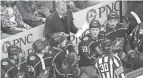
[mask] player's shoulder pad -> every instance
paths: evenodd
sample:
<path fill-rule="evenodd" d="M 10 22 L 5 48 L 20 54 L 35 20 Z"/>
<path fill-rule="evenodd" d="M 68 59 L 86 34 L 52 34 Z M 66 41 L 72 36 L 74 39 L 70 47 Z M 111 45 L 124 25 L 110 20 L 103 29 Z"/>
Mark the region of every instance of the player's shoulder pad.
<path fill-rule="evenodd" d="M 5 58 L 7 59 L 2 59 L 1 62 L 1 68 L 6 72 L 13 68 L 14 65 L 9 61 L 9 58 Z"/>
<path fill-rule="evenodd" d="M 67 41 L 66 46 L 66 47 L 73 46 L 73 43 L 71 41 Z"/>
<path fill-rule="evenodd" d="M 8 66 L 9 64 L 8 58 L 5 58 L 1 60 L 2 67 L 3 66 Z"/>
<path fill-rule="evenodd" d="M 28 58 L 32 61 L 34 61 L 36 58 L 36 56 L 31 56 Z"/>
<path fill-rule="evenodd" d="M 79 46 L 90 46 L 94 44 L 95 42 L 96 41 L 89 40 L 87 41 L 81 41 Z"/>
<path fill-rule="evenodd" d="M 28 56 L 29 60 L 32 61 L 36 59 L 36 53 L 30 53 Z"/>
<path fill-rule="evenodd" d="M 89 39 L 90 34 L 89 33 L 85 35 L 82 39 L 84 41 L 90 40 Z"/>
<path fill-rule="evenodd" d="M 73 45 L 71 41 L 67 41 L 67 45 Z"/>
<path fill-rule="evenodd" d="M 85 36 L 83 39 L 83 41 L 85 41 L 89 40 L 89 37 Z"/>
<path fill-rule="evenodd" d="M 72 42 L 70 41 L 68 41 L 65 47 L 65 49 L 69 48 L 73 48 L 74 47 Z"/>

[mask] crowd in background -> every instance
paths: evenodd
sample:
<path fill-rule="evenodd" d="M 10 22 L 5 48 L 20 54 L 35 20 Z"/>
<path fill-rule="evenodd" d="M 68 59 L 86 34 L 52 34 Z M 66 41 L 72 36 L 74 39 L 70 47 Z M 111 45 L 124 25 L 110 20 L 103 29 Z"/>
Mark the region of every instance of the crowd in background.
<path fill-rule="evenodd" d="M 25 31 L 34 27 L 41 25 L 45 23 L 46 17 L 48 17 L 54 10 L 54 4 L 53 6 L 54 2 L 52 1 L 1 1 L 1 37 L 2 39 L 18 33 L 21 32 Z M 76 12 L 91 6 L 96 4 L 100 2 L 98 1 L 74 1 L 70 0 L 72 1 L 65 1 L 66 4 L 68 9 L 69 9 L 73 12 Z"/>
<path fill-rule="evenodd" d="M 22 53 L 22 49 L 18 46 L 12 45 L 7 48 L 8 58 L 4 58 L 1 63 L 2 67 L 1 71 L 4 72 L 2 76 L 14 78 L 17 76 L 17 78 L 24 78 L 21 76 L 25 76 L 25 78 L 36 78 L 73 78 L 71 77 L 77 78 L 81 77 L 83 72 L 91 78 L 98 78 L 98 76 L 105 78 L 105 73 L 107 74 L 107 78 L 113 77 L 113 75 L 119 78 L 126 78 L 124 74 L 142 67 L 142 59 L 143 55 L 142 52 L 143 38 L 141 24 L 137 25 L 139 26 L 133 25 L 136 26 L 133 31 L 129 35 L 128 32 L 127 25 L 119 22 L 120 18 L 117 12 L 111 11 L 107 17 L 107 21 L 103 27 L 107 27 L 101 31 L 102 26 L 98 20 L 92 20 L 89 25 L 89 34 L 84 34 L 80 41 L 78 45 L 77 50 L 75 50 L 75 46 L 71 43 L 68 33 L 73 31 L 75 34 L 82 29 L 74 27 L 73 23 L 72 12 L 76 12 L 88 7 L 89 1 L 80 1 L 82 2 L 77 1 L 73 2 L 69 1 L 61 2 L 56 2 L 55 13 L 53 7 L 49 7 L 50 5 L 54 6 L 53 2 L 47 2 L 33 1 L 35 2 L 29 1 L 21 1 L 15 2 L 7 1 L 3 1 L 1 6 L 2 6 L 1 14 L 2 16 L 1 20 L 2 20 L 1 31 L 3 35 L 7 36 L 16 34 L 27 30 L 40 25 L 45 24 L 45 28 L 48 32 L 45 40 L 39 39 L 33 42 L 32 47 L 34 52 L 29 54 L 26 59 L 22 60 L 24 55 L 20 53 Z M 95 77 L 95 70 L 99 73 Z M 133 26 L 130 20 L 129 27 Z M 57 19 L 55 16 L 59 16 L 59 22 Z M 67 8 L 72 11 L 67 11 Z M 79 69 L 82 68 L 82 72 L 81 69 Z M 68 20 L 68 25 L 67 23 Z"/>

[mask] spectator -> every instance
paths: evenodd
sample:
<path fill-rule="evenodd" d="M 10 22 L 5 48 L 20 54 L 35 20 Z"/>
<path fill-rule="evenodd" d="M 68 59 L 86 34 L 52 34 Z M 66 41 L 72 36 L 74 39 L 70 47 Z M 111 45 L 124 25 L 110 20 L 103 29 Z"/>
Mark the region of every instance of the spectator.
<path fill-rule="evenodd" d="M 48 34 L 58 32 L 63 32 L 67 34 L 70 34 L 70 32 L 75 33 L 73 34 L 77 33 L 78 28 L 74 26 L 76 25 L 73 24 L 73 16 L 71 11 L 67 11 L 67 8 L 65 3 L 63 2 L 58 1 L 57 3 L 56 1 L 56 11 L 52 13 L 49 17 L 47 17 L 45 24 L 45 34 L 46 38 L 49 38 L 50 35 Z"/>
<path fill-rule="evenodd" d="M 37 5 L 44 6 L 49 7 L 47 8 L 51 11 L 49 12 L 53 12 L 54 11 L 53 6 L 54 6 L 53 3 L 55 1 L 49 1 L 51 0 L 47 1 L 49 0 L 45 0 L 41 1 L 36 1 L 40 4 Z"/>
<path fill-rule="evenodd" d="M 68 9 L 72 11 L 72 12 L 76 12 L 82 10 L 76 7 L 74 2 L 76 1 L 65 1 L 66 4 Z"/>
<path fill-rule="evenodd" d="M 34 1 L 32 2 L 32 7 L 35 10 L 35 12 L 37 12 L 37 14 L 35 15 L 40 16 L 45 18 L 48 17 L 51 14 L 51 12 L 49 8 L 50 5 L 47 4 L 47 2 L 52 2 L 52 1 Z M 50 3 L 49 4 L 50 4 Z M 52 3 L 51 4 L 52 4 Z"/>
<path fill-rule="evenodd" d="M 19 1 L 17 5 L 19 12 L 20 12 L 23 19 L 25 23 L 26 23 L 32 27 L 35 27 L 44 23 L 46 19 L 46 18 L 41 17 L 34 15 L 34 11 L 32 7 L 31 6 L 31 2 L 33 1 Z"/>
<path fill-rule="evenodd" d="M 16 6 L 14 6 L 18 3 L 15 1 L 2 1 L 1 10 L 1 29 L 3 33 L 6 33 L 11 35 L 16 34 L 20 32 L 24 31 L 31 28 L 30 26 L 24 23 L 20 14 Z"/>
<path fill-rule="evenodd" d="M 74 2 L 76 7 L 82 9 L 84 9 L 97 4 L 100 3 L 98 0 L 95 1 L 91 0 L 79 1 L 81 0 L 77 1 Z"/>
<path fill-rule="evenodd" d="M 82 9 L 86 8 L 85 5 L 86 2 L 87 4 L 87 1 L 75 1 L 74 3 L 76 7 L 82 10 Z"/>

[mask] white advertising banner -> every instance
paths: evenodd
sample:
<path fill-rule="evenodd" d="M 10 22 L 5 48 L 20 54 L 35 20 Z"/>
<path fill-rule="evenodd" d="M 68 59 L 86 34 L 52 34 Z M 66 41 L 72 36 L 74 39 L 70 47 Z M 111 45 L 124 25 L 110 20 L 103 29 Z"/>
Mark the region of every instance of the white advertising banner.
<path fill-rule="evenodd" d="M 33 52 L 32 45 L 32 44 L 35 40 L 44 38 L 43 34 L 44 26 L 45 25 L 42 25 L 31 29 L 24 32 L 19 33 L 15 35 L 11 36 L 7 38 L 2 39 L 1 41 L 0 39 L 1 45 L 0 49 L 1 51 L 1 59 L 4 58 L 8 57 L 7 56 L 7 47 L 10 45 L 16 45 L 20 47 L 24 50 L 26 54 L 32 52 Z"/>
<path fill-rule="evenodd" d="M 115 1 L 107 1 L 107 2 L 105 1 L 98 4 L 82 10 L 73 14 L 75 26 L 78 26 L 76 27 L 81 28 L 85 23 L 89 23 L 92 19 L 96 19 L 100 21 L 101 25 L 102 24 L 106 21 L 107 17 L 107 15 L 111 10 L 116 11 L 119 13 L 119 1 L 117 0 Z M 1 59 L 7 57 L 7 47 L 10 45 L 16 45 L 20 47 L 24 50 L 26 54 L 32 52 L 33 52 L 32 45 L 32 44 L 35 40 L 44 38 L 43 34 L 44 26 L 45 25 L 41 25 L 31 29 L 24 32 L 22 32 L 4 39 L 0 40 L 1 45 L 0 50 L 1 48 L 1 57 L 2 55 Z M 79 42 L 79 38 L 72 42 L 75 44 Z"/>
<path fill-rule="evenodd" d="M 86 23 L 91 23 L 89 22 L 93 19 L 96 19 L 100 21 L 101 25 L 107 20 L 107 13 L 108 15 L 111 10 L 113 11 L 117 11 L 119 15 L 120 6 L 119 8 L 120 1 L 118 0 L 114 0 L 116 1 L 104 1 L 98 4 L 82 10 L 77 12 L 73 14 L 75 26 L 79 27 L 80 28 Z"/>

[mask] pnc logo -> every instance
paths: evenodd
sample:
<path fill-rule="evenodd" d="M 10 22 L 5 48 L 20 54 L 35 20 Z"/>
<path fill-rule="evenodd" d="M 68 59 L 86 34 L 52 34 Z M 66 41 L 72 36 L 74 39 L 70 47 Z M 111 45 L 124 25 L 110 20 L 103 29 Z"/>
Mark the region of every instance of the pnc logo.
<path fill-rule="evenodd" d="M 89 24 L 93 18 L 94 19 L 95 19 L 97 15 L 96 10 L 95 9 L 91 9 L 87 12 L 86 19 Z"/>
<path fill-rule="evenodd" d="M 5 53 L 7 53 L 7 48 L 11 45 L 10 41 L 7 41 L 3 43 L 2 47 L 2 51 Z"/>

